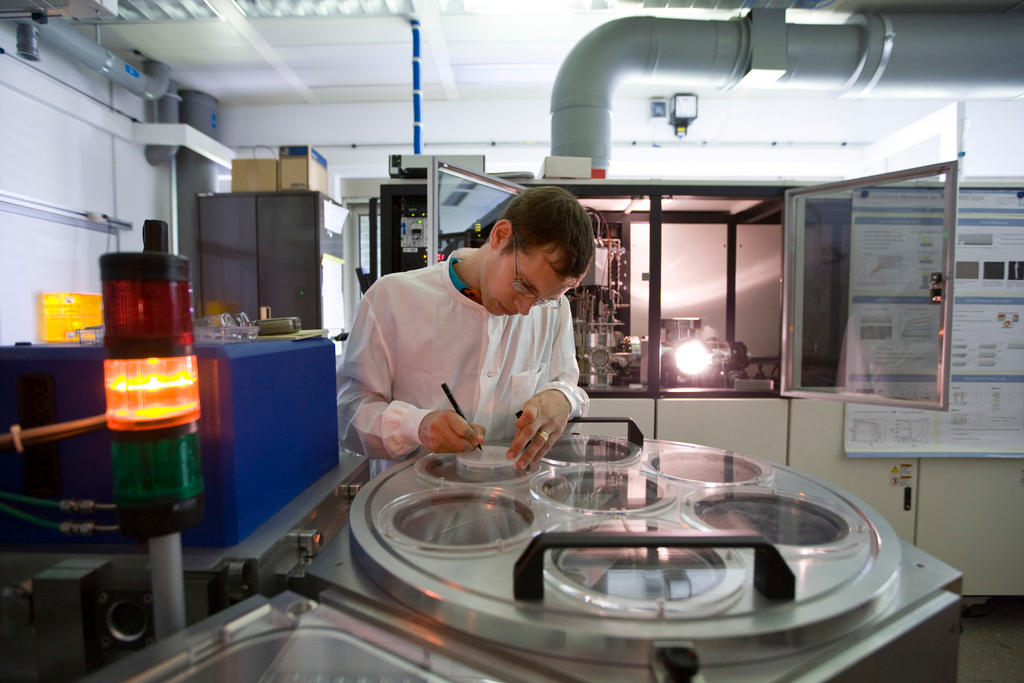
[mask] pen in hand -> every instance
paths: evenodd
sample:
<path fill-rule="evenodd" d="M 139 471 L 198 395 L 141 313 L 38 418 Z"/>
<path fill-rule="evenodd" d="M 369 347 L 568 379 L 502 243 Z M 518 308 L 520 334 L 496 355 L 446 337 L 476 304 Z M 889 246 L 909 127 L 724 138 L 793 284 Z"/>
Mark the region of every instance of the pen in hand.
<path fill-rule="evenodd" d="M 468 425 L 468 420 L 463 412 L 460 408 L 454 396 L 446 383 L 442 383 L 442 388 L 453 408 L 456 413 L 465 420 Z M 476 449 L 482 452 L 482 448 L 480 444 L 477 444 Z"/>

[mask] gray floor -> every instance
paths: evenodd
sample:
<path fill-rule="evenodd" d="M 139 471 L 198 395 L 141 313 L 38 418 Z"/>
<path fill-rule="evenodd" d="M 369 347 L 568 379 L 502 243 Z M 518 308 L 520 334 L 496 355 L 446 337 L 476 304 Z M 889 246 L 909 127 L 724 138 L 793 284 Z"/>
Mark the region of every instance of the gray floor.
<path fill-rule="evenodd" d="M 998 596 L 989 598 L 964 598 L 961 617 L 961 629 L 958 658 L 958 683 L 978 683 L 982 682 L 1017 683 L 1024 681 L 1024 596 Z"/>

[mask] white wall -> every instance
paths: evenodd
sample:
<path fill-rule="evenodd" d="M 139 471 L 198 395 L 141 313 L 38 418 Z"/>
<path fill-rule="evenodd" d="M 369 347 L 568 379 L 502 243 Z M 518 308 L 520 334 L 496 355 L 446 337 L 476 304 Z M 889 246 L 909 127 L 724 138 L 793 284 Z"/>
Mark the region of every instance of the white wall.
<path fill-rule="evenodd" d="M 963 162 L 964 178 L 1021 178 L 1024 174 L 1024 138 L 1018 134 L 1024 124 L 1024 100 L 1011 101 L 977 101 L 965 103 L 964 138 L 964 157 Z"/>
<path fill-rule="evenodd" d="M 143 103 L 138 97 L 113 85 L 105 78 L 66 60 L 44 45 L 41 62 L 31 63 L 16 57 L 15 23 L 0 22 L 0 92 L 0 191 L 72 211 L 105 214 L 133 224 L 133 230 L 121 234 L 121 250 L 141 250 L 141 225 L 147 218 L 170 219 L 170 165 L 154 169 L 145 160 L 142 147 L 131 142 L 131 118 L 143 120 Z M 116 241 L 99 232 L 0 211 L 0 344 L 38 340 L 37 297 L 42 290 L 100 293 L 99 255 L 116 247 Z"/>
<path fill-rule="evenodd" d="M 647 98 L 616 98 L 613 108 L 611 177 L 771 180 L 833 179 L 948 160 L 948 150 L 931 136 L 907 149 L 899 141 L 915 132 L 914 125 L 955 103 L 943 100 L 743 99 L 725 96 L 700 100 L 700 115 L 685 139 L 676 140 L 665 122 L 649 122 Z M 284 106 L 224 106 L 221 114 L 225 143 L 248 155 L 256 145 L 313 144 L 326 156 L 334 176 L 386 178 L 388 153 L 412 153 L 412 106 L 406 101 Z M 525 171 L 537 173 L 550 148 L 549 101 L 545 99 L 425 101 L 423 120 L 424 154 L 486 154 L 488 172 Z M 1024 176 L 1023 143 L 1000 132 L 1013 130 L 1024 117 L 1024 101 L 967 102 L 960 117 L 967 120 L 963 143 L 967 176 Z M 956 117 L 943 122 L 946 138 L 958 139 Z M 886 139 L 883 148 L 872 145 Z"/>

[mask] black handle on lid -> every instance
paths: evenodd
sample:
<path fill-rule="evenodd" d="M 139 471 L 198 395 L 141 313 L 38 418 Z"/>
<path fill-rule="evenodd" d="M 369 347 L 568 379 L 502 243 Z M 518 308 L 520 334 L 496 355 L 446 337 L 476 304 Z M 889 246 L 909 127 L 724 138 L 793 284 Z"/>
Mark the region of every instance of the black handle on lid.
<path fill-rule="evenodd" d="M 642 449 L 644 442 L 644 436 L 642 432 L 635 422 L 631 418 L 619 417 L 577 417 L 569 420 L 568 423 L 618 423 L 623 422 L 627 423 L 627 440 L 631 443 Z"/>
<path fill-rule="evenodd" d="M 700 666 L 699 657 L 692 648 L 680 646 L 659 647 L 656 651 L 657 664 L 661 666 L 672 683 L 683 683 L 690 682 L 699 672 Z"/>
<path fill-rule="evenodd" d="M 587 548 L 753 548 L 755 553 L 754 585 L 761 594 L 770 599 L 791 600 L 795 597 L 795 577 L 776 547 L 761 535 L 738 535 L 728 532 L 702 532 L 686 535 L 655 531 L 639 532 L 543 532 L 534 537 L 515 563 L 513 591 L 517 600 L 543 600 L 543 564 L 544 552 L 550 549 Z"/>

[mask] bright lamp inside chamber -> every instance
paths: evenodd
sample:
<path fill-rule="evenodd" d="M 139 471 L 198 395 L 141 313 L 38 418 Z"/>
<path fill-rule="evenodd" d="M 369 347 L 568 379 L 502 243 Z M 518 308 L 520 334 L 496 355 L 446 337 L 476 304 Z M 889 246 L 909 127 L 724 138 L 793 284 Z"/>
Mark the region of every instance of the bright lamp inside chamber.
<path fill-rule="evenodd" d="M 701 340 L 692 339 L 681 344 L 674 350 L 674 357 L 676 366 L 680 372 L 690 375 L 700 374 L 710 366 L 712 355 Z"/>

